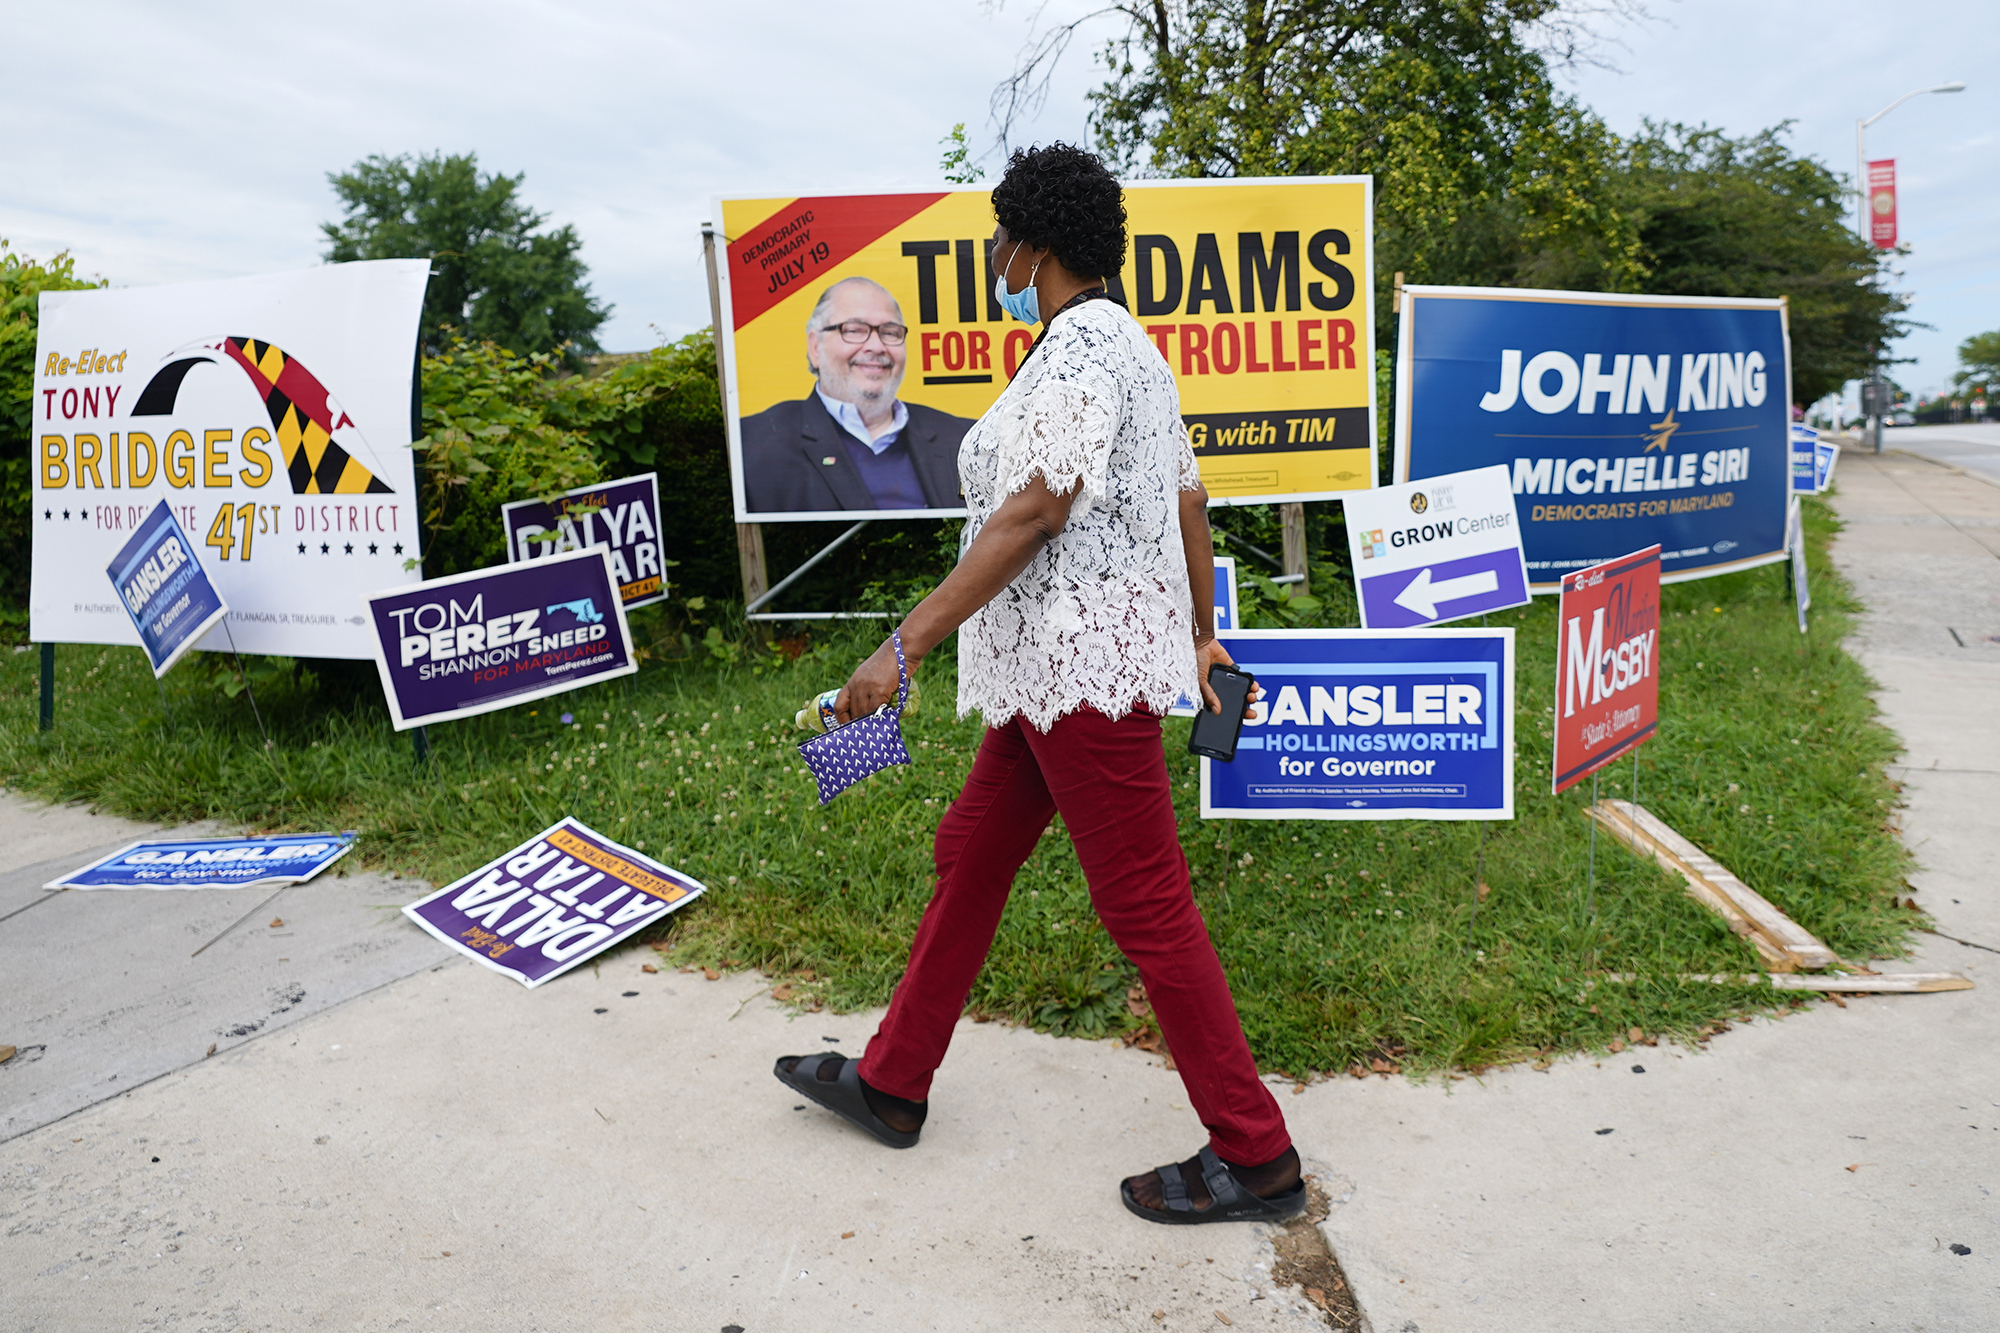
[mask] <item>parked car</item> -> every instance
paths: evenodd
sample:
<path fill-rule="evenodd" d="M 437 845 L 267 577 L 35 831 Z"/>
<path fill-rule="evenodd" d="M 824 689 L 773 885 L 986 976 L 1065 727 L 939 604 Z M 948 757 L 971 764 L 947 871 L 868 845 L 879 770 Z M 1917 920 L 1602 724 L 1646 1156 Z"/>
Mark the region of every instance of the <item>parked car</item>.
<path fill-rule="evenodd" d="M 1898 410 L 1891 413 L 1885 424 L 1896 426 L 1911 426 L 1916 425 L 1914 413 L 1908 410 Z"/>

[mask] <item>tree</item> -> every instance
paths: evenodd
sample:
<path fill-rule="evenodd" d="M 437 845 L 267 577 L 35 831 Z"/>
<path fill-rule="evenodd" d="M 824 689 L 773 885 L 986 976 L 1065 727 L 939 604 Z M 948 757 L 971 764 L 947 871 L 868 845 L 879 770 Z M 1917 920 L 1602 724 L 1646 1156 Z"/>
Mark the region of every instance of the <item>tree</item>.
<path fill-rule="evenodd" d="M 1957 349 L 1961 368 L 1954 376 L 1954 385 L 1990 393 L 2000 391 L 2000 330 L 1975 335 L 1963 341 Z"/>
<path fill-rule="evenodd" d="M 44 263 L 11 252 L 7 242 L 0 240 L 0 620 L 12 622 L 27 603 L 30 577 L 31 517 L 30 442 L 32 431 L 33 383 L 40 292 L 101 288 L 109 283 L 76 278 L 73 259 L 65 252 Z"/>
<path fill-rule="evenodd" d="M 1579 52 L 1590 36 L 1551 0 L 1126 0 L 1099 11 L 1123 25 L 1102 53 L 1111 77 L 1091 98 L 1098 146 L 1127 170 L 1181 177 L 1371 173 L 1376 178 L 1376 269 L 1382 287 L 1397 270 L 1423 282 L 1542 282 L 1549 266 L 1531 260 L 1556 255 L 1566 284 L 1631 290 L 1640 276 L 1635 229 L 1597 185 L 1618 154 L 1615 135 L 1553 87 L 1550 62 Z M 1048 73 L 1079 26 L 1072 24 L 1044 33 L 994 96 L 1002 128 L 1046 93 Z M 1384 336 L 1393 317 L 1380 302 Z"/>
<path fill-rule="evenodd" d="M 328 262 L 410 257 L 433 260 L 423 315 L 421 340 L 427 355 L 443 352 L 447 326 L 475 341 L 490 341 L 520 356 L 558 353 L 575 365 L 583 355 L 600 351 L 595 334 L 611 310 L 591 295 L 580 254 L 581 242 L 571 225 L 540 231 L 547 218 L 517 200 L 524 175 L 480 174 L 474 154 L 368 157 L 346 172 L 328 174 L 346 217 L 322 225 Z"/>
<path fill-rule="evenodd" d="M 1788 297 L 1794 400 L 1809 404 L 1878 365 L 1879 350 L 1908 331 L 1906 300 L 1885 288 L 1874 252 L 1848 227 L 1850 200 L 1843 180 L 1823 163 L 1793 153 L 1783 142 L 1787 124 L 1735 139 L 1711 128 L 1649 123 L 1627 146 L 1606 187 L 1620 197 L 1620 209 L 1637 220 L 1647 291 L 1666 295 Z"/>

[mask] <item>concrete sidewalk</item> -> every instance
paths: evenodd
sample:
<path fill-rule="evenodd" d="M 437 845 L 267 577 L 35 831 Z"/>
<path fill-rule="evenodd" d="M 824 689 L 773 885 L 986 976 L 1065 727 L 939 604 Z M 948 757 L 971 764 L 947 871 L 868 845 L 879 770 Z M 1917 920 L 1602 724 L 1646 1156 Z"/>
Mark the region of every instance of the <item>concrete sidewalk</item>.
<path fill-rule="evenodd" d="M 891 1153 L 784 1093 L 768 1073 L 777 1052 L 860 1047 L 877 1015 L 790 1017 L 745 976 L 710 982 L 625 955 L 532 993 L 467 964 L 431 966 L 0 1145 L 0 1329 L 134 1328 L 878 1329 L 1324 1329 L 1324 1318 L 1272 1278 L 1273 1244 L 1260 1228 L 1153 1228 L 1126 1216 L 1112 1192 L 1117 1175 L 1188 1154 L 1201 1138 L 1175 1077 L 1139 1052 L 966 1023 L 939 1078 L 923 1145 Z M 1336 1079 L 1282 1098 L 1302 1150 L 1337 1202 L 1324 1226 L 1377 1333 L 1663 1330 L 1979 1329 L 2000 1326 L 1994 1194 L 2000 1183 L 2000 955 L 1933 936 L 1902 969 L 1964 971 L 1979 990 L 1860 1000 L 1738 1029 L 1698 1053 L 1662 1047 L 1455 1083 Z M 1914 457 L 1842 461 L 1838 558 L 1875 611 L 1857 647 L 1882 684 L 1883 710 L 1908 742 L 1906 832 L 1922 861 L 1916 891 L 1948 935 L 2000 948 L 2000 903 L 1990 889 L 1999 783 L 2000 489 Z"/>

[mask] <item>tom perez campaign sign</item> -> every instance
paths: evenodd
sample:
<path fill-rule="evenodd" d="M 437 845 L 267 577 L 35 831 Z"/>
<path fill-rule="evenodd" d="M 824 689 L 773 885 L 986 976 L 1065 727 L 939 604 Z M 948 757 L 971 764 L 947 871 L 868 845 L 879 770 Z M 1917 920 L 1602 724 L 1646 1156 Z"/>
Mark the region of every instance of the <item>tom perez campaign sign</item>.
<path fill-rule="evenodd" d="M 608 548 L 621 599 L 628 610 L 666 600 L 667 593 L 660 527 L 657 474 L 650 473 L 571 490 L 551 499 L 514 502 L 501 507 L 510 560 L 528 562 L 602 544 Z"/>
<path fill-rule="evenodd" d="M 376 594 L 366 599 L 375 630 L 376 658 L 395 727 L 399 730 L 489 711 L 636 672 L 627 623 L 607 549 L 601 546 L 517 565 L 480 570 Z"/>
<path fill-rule="evenodd" d="M 1654 734 L 1657 724 L 1661 558 L 1657 546 L 1564 577 L 1559 605 L 1552 791 L 1559 792 L 1632 750 Z"/>
<path fill-rule="evenodd" d="M 1662 578 L 1669 582 L 1729 572 L 1784 559 L 1786 502 L 1790 489 L 1789 342 L 1782 300 L 1683 298 L 1451 287 L 1404 287 L 1399 340 L 1395 479 L 1405 482 L 1497 463 L 1507 467 L 1519 514 L 1528 573 L 1536 591 L 1554 592 L 1564 574 L 1645 546 L 1660 545 Z"/>
<path fill-rule="evenodd" d="M 129 643 L 121 609 L 95 576 L 162 502 L 195 540 L 228 614 L 234 646 L 246 653 L 365 659 L 371 651 L 360 599 L 375 590 L 422 577 L 404 565 L 420 554 L 412 442 L 413 353 L 430 265 L 418 259 L 337 264 L 294 273 L 210 282 L 41 293 L 28 421 L 32 544 L 31 635 L 40 642 Z"/>
<path fill-rule="evenodd" d="M 1255 675 L 1263 693 L 1246 720 L 1233 763 L 1202 760 L 1201 812 L 1204 818 L 1435 819 L 1505 820 L 1513 818 L 1513 629 L 1438 628 L 1404 632 L 1373 630 L 1244 630 L 1217 635 L 1241 668 Z"/>

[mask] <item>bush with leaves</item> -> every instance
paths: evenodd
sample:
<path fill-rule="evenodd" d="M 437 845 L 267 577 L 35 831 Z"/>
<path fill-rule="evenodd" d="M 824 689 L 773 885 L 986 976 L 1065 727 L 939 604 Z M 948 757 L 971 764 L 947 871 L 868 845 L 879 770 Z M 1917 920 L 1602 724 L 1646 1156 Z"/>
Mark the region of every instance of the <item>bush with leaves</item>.
<path fill-rule="evenodd" d="M 107 285 L 104 280 L 90 281 L 75 277 L 73 259 L 65 252 L 44 263 L 13 253 L 7 242 L 0 239 L 0 622 L 13 637 L 24 636 L 30 572 L 32 486 L 30 476 L 34 364 L 38 319 L 38 298 L 41 292 L 90 289 Z"/>
<path fill-rule="evenodd" d="M 550 495 L 602 479 L 600 459 L 580 433 L 549 422 L 551 359 L 541 355 L 522 357 L 489 342 L 469 342 L 453 335 L 439 355 L 422 359 L 424 437 L 414 444 L 420 459 L 424 530 L 424 573 L 431 578 L 506 562 L 507 555 L 499 507 L 510 501 Z"/>

